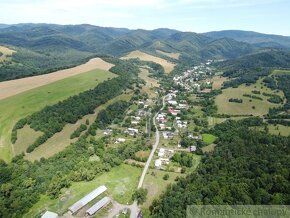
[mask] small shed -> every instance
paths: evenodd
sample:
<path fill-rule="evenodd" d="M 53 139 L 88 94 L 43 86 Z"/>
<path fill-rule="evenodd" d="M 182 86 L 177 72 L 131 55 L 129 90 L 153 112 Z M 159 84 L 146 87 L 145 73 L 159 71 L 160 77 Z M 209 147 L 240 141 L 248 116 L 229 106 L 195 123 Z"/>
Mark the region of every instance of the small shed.
<path fill-rule="evenodd" d="M 86 211 L 87 214 L 91 216 L 101 209 L 102 208 L 106 206 L 111 201 L 109 197 L 105 197 L 103 198 L 99 201 Z"/>

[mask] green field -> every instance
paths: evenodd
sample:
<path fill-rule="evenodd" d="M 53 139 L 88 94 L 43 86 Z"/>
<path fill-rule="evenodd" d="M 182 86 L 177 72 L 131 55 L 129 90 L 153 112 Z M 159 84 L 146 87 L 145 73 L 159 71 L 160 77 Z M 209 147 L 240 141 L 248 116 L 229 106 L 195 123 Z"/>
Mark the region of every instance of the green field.
<path fill-rule="evenodd" d="M 211 144 L 216 140 L 216 136 L 215 136 L 211 134 L 202 134 L 202 138 L 203 142 L 207 144 L 207 145 Z"/>
<path fill-rule="evenodd" d="M 14 125 L 18 120 L 39 110 L 48 105 L 54 104 L 71 96 L 77 94 L 81 92 L 95 87 L 99 83 L 107 79 L 116 76 L 109 72 L 101 70 L 94 70 L 92 71 L 68 78 L 34 89 L 25 92 L 2 100 L 0 102 L 0 124 L 1 122 L 0 131 L 0 158 L 6 161 L 10 161 L 15 153 L 14 149 L 11 145 L 10 139 L 11 135 L 11 131 Z"/>
<path fill-rule="evenodd" d="M 274 135 L 278 135 L 280 134 L 282 136 L 289 136 L 290 134 L 290 127 L 281 125 L 277 124 L 279 125 L 268 124 L 270 125 L 268 125 L 269 133 Z M 264 131 L 266 129 L 263 127 L 253 127 L 253 129 Z"/>
<path fill-rule="evenodd" d="M 218 108 L 218 114 L 241 115 L 250 115 L 261 116 L 267 114 L 269 110 L 269 108 L 281 106 L 281 104 L 274 104 L 267 101 L 267 97 L 261 94 L 255 96 L 261 97 L 263 100 L 254 99 L 243 96 L 243 94 L 247 94 L 254 95 L 251 91 L 260 91 L 261 93 L 265 92 L 271 94 L 275 94 L 283 97 L 284 95 L 282 91 L 276 92 L 262 85 L 261 80 L 256 83 L 249 86 L 241 85 L 237 88 L 228 88 L 223 90 L 221 94 L 216 97 L 215 102 Z M 243 103 L 228 102 L 230 98 L 242 99 Z"/>
<path fill-rule="evenodd" d="M 182 176 L 186 174 L 182 174 L 173 172 L 169 172 L 158 170 L 153 170 L 149 169 L 146 176 L 144 180 L 143 188 L 146 188 L 148 191 L 147 198 L 146 202 L 141 206 L 148 209 L 154 199 L 157 199 L 166 189 L 167 185 L 174 182 L 174 181 L 177 176 Z M 163 178 L 163 177 L 165 174 L 169 174 L 169 179 L 165 181 Z M 153 171 L 155 174 L 155 176 L 153 175 L 152 174 Z"/>
<path fill-rule="evenodd" d="M 45 195 L 41 196 L 40 201 L 33 206 L 28 213 L 23 216 L 28 218 L 33 217 L 45 210 L 50 210 L 62 214 L 67 211 L 68 207 L 99 186 L 104 185 L 108 188 L 107 194 L 114 198 L 112 199 L 120 203 L 125 204 L 128 202 L 132 203 L 131 197 L 137 186 L 140 175 L 143 169 L 123 164 L 122 165 L 114 168 L 110 171 L 99 176 L 98 176 L 93 180 L 89 182 L 81 182 L 73 183 L 69 189 L 63 190 L 62 195 L 57 199 L 51 199 Z"/>
<path fill-rule="evenodd" d="M 290 74 L 290 70 L 274 70 L 272 73 L 272 75 L 285 75 Z"/>

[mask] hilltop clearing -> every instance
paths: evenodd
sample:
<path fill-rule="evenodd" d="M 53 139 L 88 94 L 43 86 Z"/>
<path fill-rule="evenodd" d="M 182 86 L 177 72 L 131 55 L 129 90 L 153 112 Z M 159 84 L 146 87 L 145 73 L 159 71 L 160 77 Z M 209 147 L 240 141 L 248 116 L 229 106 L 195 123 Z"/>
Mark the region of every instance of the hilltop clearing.
<path fill-rule="evenodd" d="M 164 59 L 154 56 L 148 54 L 137 50 L 138 51 L 134 51 L 123 57 L 120 59 L 130 59 L 139 58 L 140 60 L 147 61 L 151 61 L 160 64 L 164 69 L 166 73 L 169 73 L 174 69 L 175 65 L 175 64 L 168 61 Z"/>

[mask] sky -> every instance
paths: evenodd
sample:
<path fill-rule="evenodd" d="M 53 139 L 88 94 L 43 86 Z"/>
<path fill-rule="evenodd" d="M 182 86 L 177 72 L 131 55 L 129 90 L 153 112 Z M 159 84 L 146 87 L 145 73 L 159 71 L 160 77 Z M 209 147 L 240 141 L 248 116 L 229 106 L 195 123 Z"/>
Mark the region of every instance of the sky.
<path fill-rule="evenodd" d="M 290 36 L 290 0 L 0 0 L 0 23 L 10 24 L 23 23 L 44 23 L 67 24 L 90 24 L 99 26 L 122 27 L 133 29 L 143 29 L 170 28 L 183 31 L 202 32 L 225 30 L 245 30 Z"/>

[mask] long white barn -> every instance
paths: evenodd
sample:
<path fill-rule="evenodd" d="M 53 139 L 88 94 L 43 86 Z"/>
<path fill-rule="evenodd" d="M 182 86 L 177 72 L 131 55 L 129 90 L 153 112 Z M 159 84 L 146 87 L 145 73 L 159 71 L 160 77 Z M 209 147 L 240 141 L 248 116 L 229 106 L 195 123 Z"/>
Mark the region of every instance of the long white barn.
<path fill-rule="evenodd" d="M 105 197 L 103 198 L 90 208 L 86 211 L 87 214 L 91 216 L 94 214 L 109 203 L 111 201 L 109 197 Z"/>
<path fill-rule="evenodd" d="M 69 212 L 70 210 L 72 214 L 76 212 L 87 204 L 94 199 L 103 193 L 108 189 L 103 185 L 103 186 L 98 187 L 98 188 L 91 192 L 87 195 L 78 201 L 70 207 L 69 208 Z"/>

